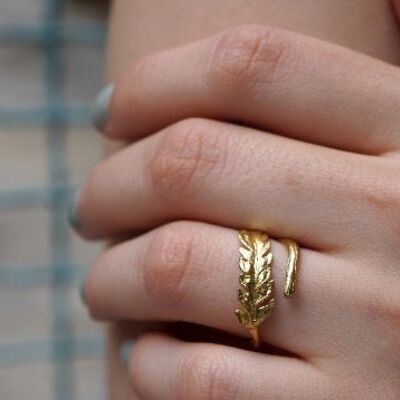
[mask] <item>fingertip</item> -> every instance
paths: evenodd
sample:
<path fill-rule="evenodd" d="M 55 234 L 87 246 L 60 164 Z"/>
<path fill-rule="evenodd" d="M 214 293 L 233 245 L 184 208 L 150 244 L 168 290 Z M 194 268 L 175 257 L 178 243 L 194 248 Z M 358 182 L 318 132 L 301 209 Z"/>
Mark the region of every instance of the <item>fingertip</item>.
<path fill-rule="evenodd" d="M 108 121 L 110 104 L 112 95 L 114 90 L 114 84 L 110 83 L 103 88 L 100 92 L 95 100 L 91 116 L 92 124 L 96 129 L 98 131 L 102 133 L 104 132 Z"/>
<path fill-rule="evenodd" d="M 67 219 L 70 226 L 75 232 L 79 233 L 82 227 L 82 222 L 79 210 L 79 202 L 81 190 L 81 188 L 77 188 L 79 189 L 76 189 L 71 197 L 70 201 L 68 205 Z"/>
<path fill-rule="evenodd" d="M 135 343 L 135 341 L 133 340 L 128 340 L 121 345 L 119 355 L 120 360 L 121 364 L 125 367 L 128 367 L 130 357 L 132 349 Z"/>

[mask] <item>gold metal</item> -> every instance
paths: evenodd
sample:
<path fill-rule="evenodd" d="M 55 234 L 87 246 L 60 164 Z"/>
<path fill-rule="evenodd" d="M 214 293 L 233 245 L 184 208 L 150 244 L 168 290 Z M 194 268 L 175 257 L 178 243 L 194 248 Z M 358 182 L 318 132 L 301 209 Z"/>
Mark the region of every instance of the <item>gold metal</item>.
<path fill-rule="evenodd" d="M 288 247 L 288 259 L 287 264 L 286 279 L 284 289 L 284 296 L 289 298 L 293 296 L 295 291 L 296 279 L 297 267 L 299 256 L 299 247 L 296 241 L 291 239 L 285 238 L 280 240 L 284 244 Z"/>
<path fill-rule="evenodd" d="M 272 260 L 271 243 L 267 234 L 259 231 L 255 231 L 239 230 L 239 237 L 240 244 L 239 251 L 240 257 L 239 261 L 240 275 L 239 282 L 241 287 L 238 290 L 239 309 L 235 310 L 235 315 L 240 323 L 249 330 L 253 339 L 253 343 L 256 348 L 260 346 L 260 341 L 258 329 L 259 325 L 268 317 L 274 306 L 274 300 L 273 295 L 274 283 L 271 270 Z"/>

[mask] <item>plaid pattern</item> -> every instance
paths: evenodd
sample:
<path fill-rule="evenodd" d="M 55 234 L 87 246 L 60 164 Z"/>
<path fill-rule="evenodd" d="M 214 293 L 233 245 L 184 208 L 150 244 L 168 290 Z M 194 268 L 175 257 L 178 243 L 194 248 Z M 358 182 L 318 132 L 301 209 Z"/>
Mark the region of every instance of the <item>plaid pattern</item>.
<path fill-rule="evenodd" d="M 104 396 L 103 339 L 100 327 L 90 321 L 80 301 L 77 289 L 93 256 L 98 250 L 98 245 L 87 244 L 74 236 L 66 223 L 67 205 L 77 184 L 83 181 L 85 175 L 100 156 L 101 140 L 89 127 L 89 104 L 101 86 L 103 66 L 103 45 L 105 36 L 104 11 L 99 10 L 99 2 L 44 0 L 0 0 L 0 344 L 0 399 L 98 399 Z"/>

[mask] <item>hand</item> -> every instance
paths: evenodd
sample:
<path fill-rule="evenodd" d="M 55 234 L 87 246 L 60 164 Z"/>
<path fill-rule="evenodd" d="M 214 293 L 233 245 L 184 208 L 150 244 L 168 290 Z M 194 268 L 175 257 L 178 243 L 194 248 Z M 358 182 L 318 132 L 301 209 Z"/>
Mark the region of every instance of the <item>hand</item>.
<path fill-rule="evenodd" d="M 132 349 L 129 366 L 133 388 L 145 400 L 195 399 L 398 399 L 400 395 L 400 290 L 399 252 L 400 220 L 399 171 L 400 71 L 393 66 L 343 48 L 292 33 L 255 25 L 244 25 L 189 45 L 152 54 L 135 63 L 115 84 L 105 134 L 128 142 L 142 138 L 99 164 L 88 179 L 78 203 L 82 234 L 89 238 L 121 237 L 133 233 L 137 236 L 107 250 L 96 260 L 84 288 L 91 314 L 98 319 L 188 321 L 247 338 L 249 333 L 235 319 L 239 270 L 237 228 L 262 229 L 274 237 L 291 237 L 301 244 L 301 260 L 295 297 L 289 301 L 282 296 L 287 250 L 273 239 L 276 305 L 270 317 L 260 326 L 261 341 L 291 353 L 294 357 L 271 355 L 215 343 L 188 343 L 163 333 L 144 333 Z"/>

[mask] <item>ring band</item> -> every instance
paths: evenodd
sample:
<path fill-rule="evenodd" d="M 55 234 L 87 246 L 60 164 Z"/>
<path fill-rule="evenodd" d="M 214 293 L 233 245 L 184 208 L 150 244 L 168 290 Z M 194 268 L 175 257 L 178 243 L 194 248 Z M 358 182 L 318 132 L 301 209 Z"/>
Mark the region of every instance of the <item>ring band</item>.
<path fill-rule="evenodd" d="M 295 291 L 296 281 L 297 266 L 299 257 L 299 247 L 296 241 L 291 239 L 285 238 L 279 241 L 287 246 L 288 250 L 288 259 L 287 264 L 286 279 L 284 289 L 284 296 L 289 298 L 293 296 Z"/>
<path fill-rule="evenodd" d="M 269 315 L 274 305 L 273 291 L 274 287 L 271 268 L 272 264 L 272 260 L 271 243 L 267 234 L 257 231 L 239 230 L 239 237 L 240 244 L 239 251 L 240 257 L 239 261 L 240 275 L 239 282 L 241 287 L 238 290 L 239 309 L 234 312 L 241 325 L 248 328 L 253 339 L 253 343 L 256 348 L 260 346 L 260 341 L 258 327 Z"/>

